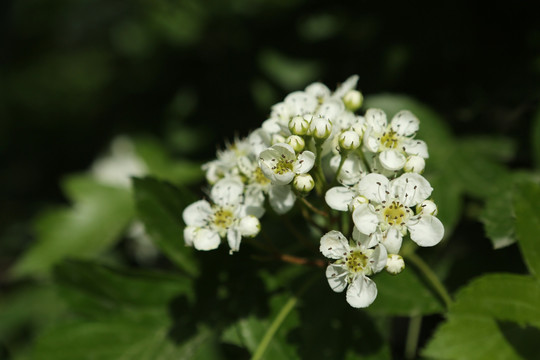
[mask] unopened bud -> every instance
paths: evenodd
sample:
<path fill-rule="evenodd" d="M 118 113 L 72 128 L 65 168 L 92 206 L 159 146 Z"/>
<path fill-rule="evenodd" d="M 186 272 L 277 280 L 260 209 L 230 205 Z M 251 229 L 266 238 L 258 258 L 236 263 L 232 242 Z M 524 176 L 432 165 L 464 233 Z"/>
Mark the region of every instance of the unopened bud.
<path fill-rule="evenodd" d="M 305 142 L 303 138 L 297 135 L 292 135 L 287 138 L 286 143 L 288 144 L 294 149 L 296 153 L 298 153 L 304 150 L 305 146 Z"/>
<path fill-rule="evenodd" d="M 314 180 L 310 174 L 300 174 L 296 175 L 293 181 L 294 188 L 301 192 L 306 193 L 310 192 L 310 191 L 314 188 L 315 184 Z"/>
<path fill-rule="evenodd" d="M 360 137 L 358 133 L 354 131 L 350 130 L 348 130 L 340 134 L 339 139 L 339 145 L 341 149 L 348 150 L 352 150 L 357 149 L 360 145 Z"/>
<path fill-rule="evenodd" d="M 344 95 L 343 100 L 345 107 L 349 110 L 353 112 L 357 110 L 362 106 L 363 102 L 363 97 L 362 93 L 356 90 L 350 90 Z"/>
<path fill-rule="evenodd" d="M 297 135 L 306 135 L 309 129 L 309 120 L 304 117 L 300 116 L 294 116 L 289 122 L 288 127 L 292 134 Z"/>
<path fill-rule="evenodd" d="M 329 120 L 321 117 L 317 117 L 312 119 L 310 126 L 310 134 L 315 138 L 320 140 L 327 139 L 330 135 L 332 131 L 332 122 Z"/>
<path fill-rule="evenodd" d="M 389 273 L 394 275 L 398 274 L 405 268 L 405 264 L 403 259 L 400 255 L 394 254 L 389 254 L 388 257 L 386 265 L 386 269 Z"/>
<path fill-rule="evenodd" d="M 421 156 L 411 155 L 407 160 L 404 166 L 404 172 L 422 173 L 425 167 L 425 162 L 424 158 L 420 157 Z"/>
<path fill-rule="evenodd" d="M 259 232 L 261 228 L 259 220 L 254 216 L 252 215 L 248 215 L 240 220 L 239 226 L 239 230 L 242 236 L 247 237 L 252 237 L 256 236 Z"/>
<path fill-rule="evenodd" d="M 438 213 L 438 209 L 436 205 L 433 201 L 429 200 L 424 201 L 418 205 L 416 209 L 417 213 L 421 213 L 436 216 Z"/>

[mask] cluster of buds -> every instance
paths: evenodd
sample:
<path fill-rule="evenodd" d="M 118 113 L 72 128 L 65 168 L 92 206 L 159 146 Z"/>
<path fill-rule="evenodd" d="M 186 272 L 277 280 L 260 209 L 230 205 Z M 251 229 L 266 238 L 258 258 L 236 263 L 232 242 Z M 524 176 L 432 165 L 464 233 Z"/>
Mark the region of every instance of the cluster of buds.
<path fill-rule="evenodd" d="M 331 288 L 338 293 L 346 289 L 348 303 L 356 308 L 370 306 L 377 294 L 377 288 L 370 276 L 384 270 L 397 275 L 404 267 L 404 260 L 399 254 L 403 239 L 407 236 L 419 246 L 432 246 L 440 242 L 444 234 L 443 224 L 436 218 L 438 207 L 429 199 L 433 189 L 422 175 L 428 155 L 426 143 L 415 138 L 420 122 L 410 111 L 400 111 L 388 122 L 385 113 L 379 109 L 368 109 L 363 116 L 355 113 L 362 106 L 363 96 L 356 88 L 358 77 L 353 75 L 333 91 L 321 83 L 310 84 L 305 90 L 291 93 L 281 102 L 273 106 L 269 118 L 245 138 L 236 140 L 217 153 L 217 158 L 203 166 L 209 185 L 208 200 L 201 200 L 187 207 L 182 215 L 186 226 L 184 236 L 186 244 L 200 250 L 217 249 L 222 239 L 227 238 L 231 253 L 239 250 L 242 237 L 256 237 L 261 227 L 259 220 L 265 213 L 267 202 L 276 213 L 285 214 L 294 207 L 298 198 L 316 195 L 323 199 L 322 206 L 332 209 L 331 213 L 347 212 L 354 225 L 353 230 L 347 236 L 336 230 L 321 235 L 320 250 L 324 256 L 334 261 L 327 266 L 326 275 Z"/>

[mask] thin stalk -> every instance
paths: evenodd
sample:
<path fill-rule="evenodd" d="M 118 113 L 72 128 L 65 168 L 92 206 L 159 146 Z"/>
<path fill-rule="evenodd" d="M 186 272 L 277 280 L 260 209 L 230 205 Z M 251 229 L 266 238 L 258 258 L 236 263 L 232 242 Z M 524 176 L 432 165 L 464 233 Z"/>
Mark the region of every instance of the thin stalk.
<path fill-rule="evenodd" d="M 418 315 L 413 315 L 410 317 L 405 348 L 405 359 L 415 359 L 417 351 L 418 343 L 422 322 L 422 316 Z"/>
<path fill-rule="evenodd" d="M 337 183 L 337 180 L 341 170 L 343 166 L 345 161 L 346 161 L 347 155 L 344 151 L 342 154 L 341 152 L 340 162 L 337 170 L 333 180 L 332 183 Z"/>
<path fill-rule="evenodd" d="M 422 273 L 433 289 L 443 301 L 446 307 L 449 308 L 453 302 L 448 292 L 442 283 L 437 276 L 427 264 L 417 254 L 412 251 L 410 251 L 403 254 L 404 257 L 412 263 Z"/>
<path fill-rule="evenodd" d="M 325 217 L 328 217 L 329 215 L 328 213 L 317 208 L 306 199 L 307 198 L 301 197 L 300 200 L 311 210 L 316 213 Z"/>
<path fill-rule="evenodd" d="M 291 296 L 282 308 L 270 326 L 267 330 L 258 346 L 253 355 L 251 359 L 256 360 L 262 359 L 265 352 L 270 343 L 282 324 L 285 320 L 289 314 L 294 308 L 298 302 L 299 298 L 314 282 L 319 276 L 317 275 L 306 282 L 296 295 Z"/>

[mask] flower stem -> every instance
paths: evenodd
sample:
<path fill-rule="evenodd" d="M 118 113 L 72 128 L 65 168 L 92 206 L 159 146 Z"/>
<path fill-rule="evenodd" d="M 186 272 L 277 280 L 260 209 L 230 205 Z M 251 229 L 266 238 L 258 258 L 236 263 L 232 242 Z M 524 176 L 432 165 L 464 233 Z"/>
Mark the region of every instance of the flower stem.
<path fill-rule="evenodd" d="M 406 342 L 405 347 L 405 359 L 412 359 L 416 358 L 416 355 L 421 327 L 422 321 L 422 316 L 416 314 L 410 316 L 409 325 L 408 329 Z"/>
<path fill-rule="evenodd" d="M 340 173 L 345 161 L 346 161 L 347 155 L 344 151 L 341 155 L 340 160 L 340 162 L 337 170 L 335 174 L 335 176 L 332 182 L 333 183 L 337 183 L 338 178 L 339 174 Z"/>
<path fill-rule="evenodd" d="M 279 328 L 296 305 L 298 301 L 300 296 L 310 287 L 319 276 L 317 273 L 317 276 L 312 278 L 306 282 L 296 295 L 291 296 L 281 309 L 276 317 L 264 335 L 261 341 L 257 347 L 251 359 L 256 360 L 262 359 L 265 352 L 271 341 L 279 329 Z"/>
<path fill-rule="evenodd" d="M 316 213 L 325 217 L 328 217 L 329 215 L 328 213 L 317 208 L 306 199 L 307 198 L 301 197 L 300 200 L 311 210 Z"/>
<path fill-rule="evenodd" d="M 448 292 L 442 283 L 437 276 L 425 262 L 417 254 L 412 251 L 407 251 L 402 254 L 408 260 L 422 273 L 433 289 L 438 295 L 444 303 L 447 309 L 449 308 L 453 302 Z"/>

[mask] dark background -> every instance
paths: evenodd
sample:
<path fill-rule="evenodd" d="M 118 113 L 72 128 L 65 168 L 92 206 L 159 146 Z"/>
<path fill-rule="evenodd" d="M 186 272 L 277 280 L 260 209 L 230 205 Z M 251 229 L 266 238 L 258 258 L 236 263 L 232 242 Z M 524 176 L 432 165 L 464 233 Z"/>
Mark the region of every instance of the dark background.
<path fill-rule="evenodd" d="M 429 105 L 446 119 L 457 134 L 498 134 L 513 137 L 518 143 L 517 156 L 511 165 L 525 167 L 530 164 L 528 136 L 532 116 L 540 97 L 540 26 L 533 2 L 518 1 L 484 5 L 468 1 L 454 1 L 450 3 L 349 1 L 332 4 L 326 1 L 244 0 L 211 1 L 29 0 L 25 1 L 2 1 L 0 5 L 0 145 L 1 175 L 0 222 L 2 250 L 0 269 L 5 269 L 32 239 L 30 221 L 39 210 L 50 204 L 65 201 L 58 185 L 62 174 L 85 170 L 116 134 L 150 133 L 161 139 L 175 156 L 204 161 L 214 157 L 216 148 L 236 135 L 243 136 L 261 124 L 272 106 L 289 92 L 303 88 L 312 81 L 321 81 L 332 87 L 352 74 L 360 74 L 359 88 L 366 95 L 386 92 L 407 94 Z M 185 146 L 195 140 L 199 146 Z"/>

